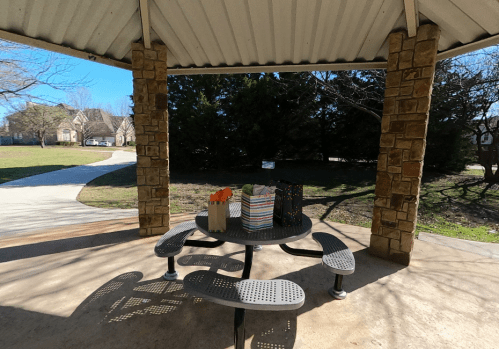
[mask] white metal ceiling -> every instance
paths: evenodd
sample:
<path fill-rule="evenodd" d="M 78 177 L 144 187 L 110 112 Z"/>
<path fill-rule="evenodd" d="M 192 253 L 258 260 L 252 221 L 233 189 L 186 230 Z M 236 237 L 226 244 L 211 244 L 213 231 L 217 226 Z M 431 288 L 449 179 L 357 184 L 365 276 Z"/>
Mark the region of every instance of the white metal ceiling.
<path fill-rule="evenodd" d="M 442 32 L 439 47 L 439 57 L 444 58 L 470 50 L 499 43 L 499 1 L 494 0 L 196 0 L 149 0 L 144 2 L 148 8 L 150 40 L 162 42 L 168 47 L 168 59 L 169 73 L 192 73 L 295 70 L 367 68 L 383 67 L 387 58 L 386 38 L 390 32 L 407 26 L 406 9 L 407 3 L 412 3 L 419 12 L 419 23 L 432 22 L 440 26 Z M 0 37 L 80 56 L 83 51 L 88 58 L 129 69 L 131 59 L 130 46 L 143 37 L 142 18 L 138 0 L 0 0 Z"/>

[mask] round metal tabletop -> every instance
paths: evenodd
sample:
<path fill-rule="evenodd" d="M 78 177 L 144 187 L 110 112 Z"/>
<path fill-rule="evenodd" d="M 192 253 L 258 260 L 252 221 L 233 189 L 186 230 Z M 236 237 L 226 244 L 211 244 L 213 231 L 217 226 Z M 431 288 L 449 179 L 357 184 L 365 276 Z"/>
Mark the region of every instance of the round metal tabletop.
<path fill-rule="evenodd" d="M 294 241 L 300 240 L 310 234 L 312 227 L 312 223 L 309 217 L 304 214 L 302 215 L 302 226 L 283 227 L 275 223 L 272 228 L 264 229 L 253 232 L 248 232 L 243 229 L 241 219 L 241 207 L 240 203 L 233 203 L 229 205 L 230 213 L 230 218 L 228 219 L 227 230 L 225 233 L 208 232 L 208 210 L 203 210 L 197 215 L 195 219 L 196 224 L 199 230 L 208 236 L 218 240 L 245 245 L 262 245 L 283 244 Z"/>

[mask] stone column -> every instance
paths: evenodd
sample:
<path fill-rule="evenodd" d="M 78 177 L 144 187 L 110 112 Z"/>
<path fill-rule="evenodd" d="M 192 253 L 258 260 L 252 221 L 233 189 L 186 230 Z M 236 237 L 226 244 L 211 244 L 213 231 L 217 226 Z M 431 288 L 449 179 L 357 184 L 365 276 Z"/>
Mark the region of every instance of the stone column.
<path fill-rule="evenodd" d="M 137 150 L 137 176 L 140 235 L 144 236 L 164 233 L 169 230 L 170 218 L 169 188 L 170 180 L 169 167 L 167 81 L 167 59 L 166 46 L 153 43 L 151 49 L 146 49 L 142 43 L 132 43 L 132 52 L 134 116 Z"/>
<path fill-rule="evenodd" d="M 397 32 L 389 35 L 389 53 L 382 124 L 375 193 L 376 197 L 373 211 L 372 232 L 369 250 L 371 254 L 409 266 L 413 247 L 425 147 L 431 95 L 440 33 L 438 26 L 429 24 L 418 28 L 417 36 L 408 38 L 407 32 Z"/>

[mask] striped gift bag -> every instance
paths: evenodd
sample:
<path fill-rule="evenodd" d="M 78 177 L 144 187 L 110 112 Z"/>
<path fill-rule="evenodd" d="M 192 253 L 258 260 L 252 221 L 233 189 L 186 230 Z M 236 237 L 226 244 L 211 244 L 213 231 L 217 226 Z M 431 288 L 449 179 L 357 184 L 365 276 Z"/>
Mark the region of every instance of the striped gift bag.
<path fill-rule="evenodd" d="M 243 229 L 248 232 L 251 232 L 263 229 L 272 228 L 273 226 L 273 213 L 275 194 L 259 195 L 250 196 L 242 192 L 241 203 L 241 217 Z"/>

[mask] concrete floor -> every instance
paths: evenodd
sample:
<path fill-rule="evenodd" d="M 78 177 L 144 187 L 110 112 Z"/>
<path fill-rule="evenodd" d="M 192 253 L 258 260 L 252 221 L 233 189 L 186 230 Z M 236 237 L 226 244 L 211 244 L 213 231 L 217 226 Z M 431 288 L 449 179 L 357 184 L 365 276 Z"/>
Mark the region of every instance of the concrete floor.
<path fill-rule="evenodd" d="M 153 248 L 159 237 L 139 238 L 137 218 L 85 224 L 26 234 L 21 237 L 0 238 L 0 348 L 230 348 L 233 344 L 233 309 L 191 297 L 182 288 L 182 277 L 191 271 L 208 269 L 240 277 L 245 250 L 240 246 L 228 243 L 216 249 L 185 247 L 177 260 L 178 281 L 170 282 L 161 279 L 168 262 L 154 256 Z M 350 247 L 356 259 L 356 273 L 344 278 L 344 288 L 349 294 L 343 301 L 333 300 L 326 291 L 334 283 L 334 275 L 321 266 L 320 259 L 290 256 L 275 246 L 267 246 L 260 252 L 255 253 L 251 277 L 259 279 L 281 278 L 294 281 L 305 290 L 306 300 L 303 307 L 294 311 L 273 312 L 265 311 L 246 311 L 246 348 L 481 348 L 499 348 L 499 260 L 423 241 L 416 241 L 411 266 L 405 267 L 370 256 L 367 251 L 370 233 L 368 229 L 333 223 L 314 221 L 314 231 L 328 232 L 338 237 Z M 317 248 L 311 236 L 289 245 L 304 248 Z M 195 233 L 194 238 L 205 239 L 201 233 Z M 173 217 L 178 221 L 187 217 Z"/>

